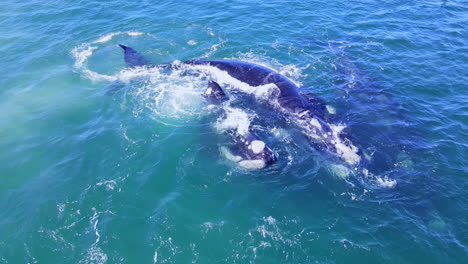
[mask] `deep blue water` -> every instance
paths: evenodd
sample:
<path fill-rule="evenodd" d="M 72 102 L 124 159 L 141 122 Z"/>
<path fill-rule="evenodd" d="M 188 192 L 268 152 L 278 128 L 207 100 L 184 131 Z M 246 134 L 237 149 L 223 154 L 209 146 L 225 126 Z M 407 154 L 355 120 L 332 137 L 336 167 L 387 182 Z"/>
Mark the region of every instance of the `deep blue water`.
<path fill-rule="evenodd" d="M 463 1 L 183 1 L 141 1 L 137 3 L 121 1 L 20 1 L 4 0 L 0 6 L 0 248 L 0 263 L 464 263 L 468 257 L 468 37 L 468 4 Z M 311 146 L 301 132 L 247 95 L 235 106 L 248 114 L 250 123 L 278 155 L 278 162 L 269 168 L 251 171 L 240 168 L 223 156 L 219 148 L 227 138 L 215 130 L 223 121 L 217 112 L 206 105 L 201 94 L 206 87 L 206 79 L 177 73 L 163 73 L 151 68 L 126 70 L 120 43 L 131 46 L 155 64 L 190 59 L 233 59 L 259 63 L 280 72 L 301 86 L 301 93 L 317 96 L 335 111 L 327 121 L 343 128 L 343 132 L 359 150 L 365 165 L 352 166 Z M 107 91 L 118 82 L 125 86 L 111 95 Z"/>

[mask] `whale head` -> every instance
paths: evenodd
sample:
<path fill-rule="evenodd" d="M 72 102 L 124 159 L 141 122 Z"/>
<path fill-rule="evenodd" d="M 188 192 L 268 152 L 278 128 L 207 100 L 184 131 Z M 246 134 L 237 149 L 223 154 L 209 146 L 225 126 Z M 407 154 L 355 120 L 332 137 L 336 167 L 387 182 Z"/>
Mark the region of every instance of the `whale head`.
<path fill-rule="evenodd" d="M 254 170 L 257 169 L 261 169 L 274 164 L 277 160 L 276 154 L 267 146 L 265 142 L 261 140 L 254 133 L 250 132 L 245 135 L 235 135 L 235 141 L 236 143 L 228 148 L 223 146 L 221 150 L 227 159 L 228 159 L 237 163 L 241 167 Z"/>
<path fill-rule="evenodd" d="M 337 156 L 350 165 L 357 165 L 361 160 L 359 153 L 358 155 L 359 150 L 349 139 L 342 135 L 342 130 L 346 127 L 337 125 L 329 124 L 319 117 L 312 114 L 301 116 L 301 125 L 306 128 L 306 134 L 316 148 L 324 150 Z"/>

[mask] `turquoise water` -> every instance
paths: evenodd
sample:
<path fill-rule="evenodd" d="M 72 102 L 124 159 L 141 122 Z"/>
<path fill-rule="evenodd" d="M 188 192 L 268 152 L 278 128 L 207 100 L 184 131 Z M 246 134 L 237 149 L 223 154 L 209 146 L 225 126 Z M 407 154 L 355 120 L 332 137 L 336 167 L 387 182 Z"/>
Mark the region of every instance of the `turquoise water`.
<path fill-rule="evenodd" d="M 467 46 L 468 4 L 462 1 L 166 1 L 142 1 L 138 3 L 119 1 L 22 1 L 3 0 L 0 11 L 0 263 L 463 263 L 468 257 L 468 140 Z M 145 69 L 139 72 L 126 69 L 118 42 L 132 46 L 156 64 L 176 60 L 229 58 L 259 63 L 279 71 L 303 87 L 300 91 L 317 95 L 336 111 L 329 122 L 343 126 L 347 136 L 360 150 L 366 165 L 353 167 L 313 148 L 299 131 L 260 107 L 257 113 L 251 99 L 246 98 L 244 105 L 252 124 L 278 154 L 280 160 L 274 166 L 258 171 L 244 170 L 226 160 L 219 150 L 224 138 L 214 130 L 220 119 L 218 113 L 207 108 L 200 95 L 207 83 L 201 78 Z M 116 80 L 124 82 L 126 87 L 111 95 L 105 93 Z"/>

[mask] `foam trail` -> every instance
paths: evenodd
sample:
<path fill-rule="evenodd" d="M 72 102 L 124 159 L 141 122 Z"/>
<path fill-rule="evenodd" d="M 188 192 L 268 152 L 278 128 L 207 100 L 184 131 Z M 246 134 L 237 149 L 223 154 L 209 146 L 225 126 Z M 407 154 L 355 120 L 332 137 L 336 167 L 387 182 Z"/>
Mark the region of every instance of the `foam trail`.
<path fill-rule="evenodd" d="M 94 41 L 90 42 L 86 42 L 72 49 L 71 52 L 72 55 L 75 59 L 74 67 L 90 80 L 97 81 L 115 81 L 119 78 L 115 76 L 101 74 L 96 72 L 89 69 L 87 65 L 87 60 L 92 56 L 94 51 L 98 49 L 98 44 L 102 44 L 107 42 L 116 36 L 121 35 L 126 35 L 134 37 L 143 35 L 146 33 L 130 31 L 128 32 L 116 32 L 105 35 Z"/>

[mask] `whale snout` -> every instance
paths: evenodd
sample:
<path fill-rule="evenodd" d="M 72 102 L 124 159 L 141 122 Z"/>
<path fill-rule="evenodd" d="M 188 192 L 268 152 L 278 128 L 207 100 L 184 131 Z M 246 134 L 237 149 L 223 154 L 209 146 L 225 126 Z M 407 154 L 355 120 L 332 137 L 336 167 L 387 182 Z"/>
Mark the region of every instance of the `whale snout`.
<path fill-rule="evenodd" d="M 265 164 L 265 166 L 274 164 L 277 160 L 277 157 L 275 153 L 267 146 L 266 145 L 264 141 L 257 139 L 250 141 L 247 147 L 249 153 L 250 159 L 255 160 L 263 160 Z"/>
<path fill-rule="evenodd" d="M 265 148 L 261 154 L 261 159 L 265 161 L 266 166 L 269 166 L 275 164 L 277 161 L 277 156 L 272 150 L 267 147 L 265 147 Z"/>
<path fill-rule="evenodd" d="M 277 160 L 277 155 L 261 140 L 256 136 L 254 134 L 250 134 L 247 138 L 242 138 L 242 143 L 231 147 L 223 147 L 222 152 L 226 158 L 237 163 L 241 167 L 252 170 L 261 169 L 271 165 L 275 164 Z"/>

